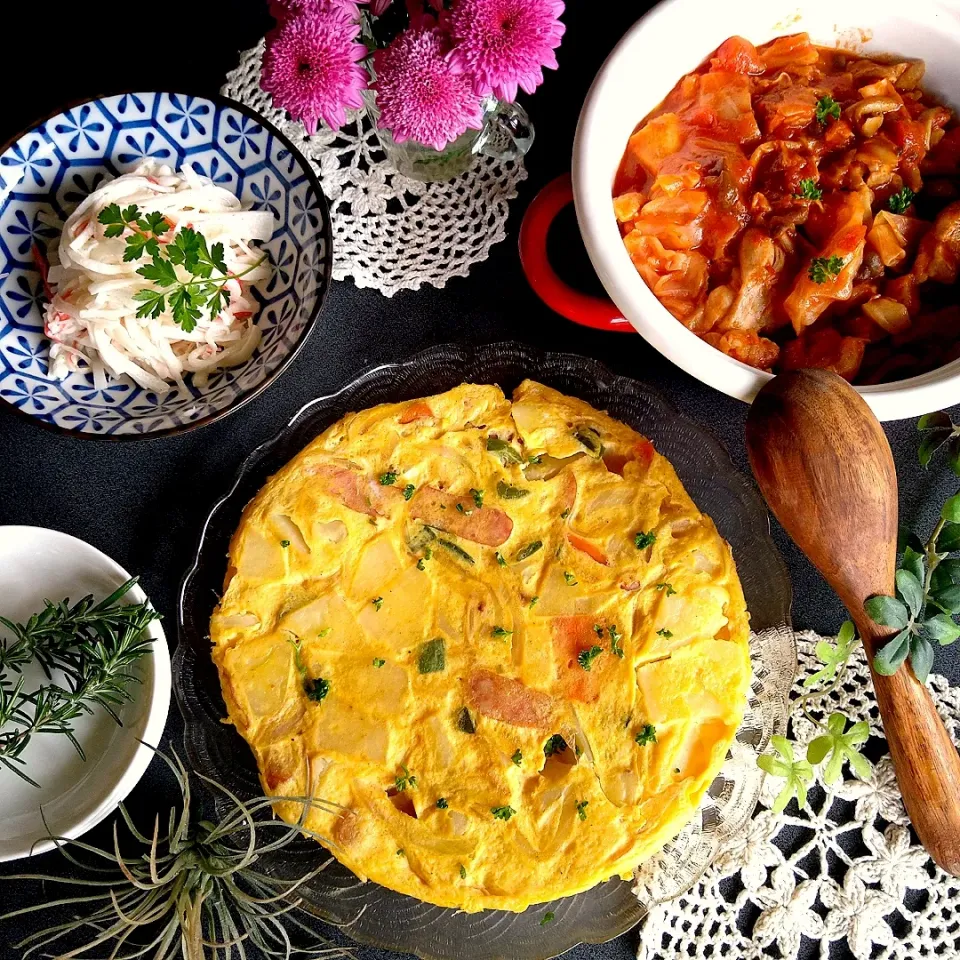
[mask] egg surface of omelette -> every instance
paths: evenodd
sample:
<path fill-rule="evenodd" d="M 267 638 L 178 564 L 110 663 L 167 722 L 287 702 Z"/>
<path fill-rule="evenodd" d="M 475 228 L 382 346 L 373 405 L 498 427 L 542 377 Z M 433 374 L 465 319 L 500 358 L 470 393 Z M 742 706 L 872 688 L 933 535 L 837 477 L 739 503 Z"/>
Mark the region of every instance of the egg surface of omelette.
<path fill-rule="evenodd" d="M 516 911 L 628 873 L 683 828 L 719 769 L 742 717 L 750 676 L 747 611 L 729 547 L 685 492 L 670 464 L 641 435 L 584 403 L 527 380 L 509 402 L 495 386 L 467 385 L 421 400 L 382 406 L 345 416 L 272 477 L 246 509 L 232 541 L 225 593 L 211 620 L 211 639 L 230 718 L 256 755 L 264 790 L 273 797 L 314 795 L 341 807 L 309 810 L 305 822 L 355 874 L 430 903 L 473 911 L 494 908 Z M 279 803 L 280 815 L 295 823 L 302 806 Z"/>

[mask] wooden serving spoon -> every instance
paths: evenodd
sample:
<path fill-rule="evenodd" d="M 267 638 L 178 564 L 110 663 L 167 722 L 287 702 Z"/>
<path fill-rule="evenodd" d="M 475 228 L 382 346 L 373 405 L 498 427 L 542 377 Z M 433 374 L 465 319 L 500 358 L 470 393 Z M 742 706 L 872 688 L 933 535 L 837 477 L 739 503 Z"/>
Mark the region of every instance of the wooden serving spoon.
<path fill-rule="evenodd" d="M 746 441 L 751 467 L 763 494 L 778 520 L 843 601 L 860 633 L 870 665 L 879 709 L 906 810 L 923 845 L 943 870 L 960 877 L 960 758 L 935 708 L 926 686 L 918 681 L 907 662 L 892 676 L 879 675 L 873 668 L 873 654 L 896 631 L 875 624 L 863 609 L 864 601 L 875 594 L 893 595 L 898 527 L 897 477 L 891 451 L 883 430 L 863 399 L 840 377 L 824 370 L 801 370 L 778 375 L 760 391 L 747 417 Z"/>

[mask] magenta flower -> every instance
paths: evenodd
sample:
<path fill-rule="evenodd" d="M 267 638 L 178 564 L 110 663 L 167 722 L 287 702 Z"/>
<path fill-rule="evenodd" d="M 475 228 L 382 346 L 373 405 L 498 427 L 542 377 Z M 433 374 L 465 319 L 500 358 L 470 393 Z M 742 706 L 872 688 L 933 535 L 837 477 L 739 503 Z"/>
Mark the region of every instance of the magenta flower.
<path fill-rule="evenodd" d="M 358 62 L 366 56 L 366 46 L 356 41 L 360 25 L 336 14 L 303 14 L 282 22 L 268 35 L 261 73 L 261 87 L 271 95 L 275 106 L 288 112 L 292 118 L 303 120 L 308 133 L 314 133 L 321 118 L 333 129 L 338 129 L 346 123 L 346 107 L 360 108 L 363 104 L 361 93 L 366 84 L 366 73 Z"/>
<path fill-rule="evenodd" d="M 479 97 L 474 93 L 470 79 L 456 72 L 448 57 L 449 45 L 441 30 L 434 28 L 408 29 L 396 37 L 387 48 L 374 53 L 376 82 L 370 86 L 376 90 L 380 114 L 379 125 L 391 132 L 395 141 L 415 140 L 439 150 L 469 129 L 480 129 L 484 120 Z"/>
<path fill-rule="evenodd" d="M 457 71 L 472 78 L 475 92 L 480 95 L 492 93 L 502 100 L 514 101 L 518 87 L 531 94 L 543 80 L 542 67 L 556 69 L 558 65 L 554 51 L 560 44 L 565 28 L 558 18 L 565 8 L 562 0 L 456 0 L 452 8 L 442 16 L 442 24 L 449 32 L 454 45 L 448 59 Z"/>
<path fill-rule="evenodd" d="M 268 0 L 269 14 L 281 24 L 295 17 L 307 14 L 334 15 L 339 15 L 352 21 L 358 20 L 359 16 L 358 3 L 363 0 Z"/>

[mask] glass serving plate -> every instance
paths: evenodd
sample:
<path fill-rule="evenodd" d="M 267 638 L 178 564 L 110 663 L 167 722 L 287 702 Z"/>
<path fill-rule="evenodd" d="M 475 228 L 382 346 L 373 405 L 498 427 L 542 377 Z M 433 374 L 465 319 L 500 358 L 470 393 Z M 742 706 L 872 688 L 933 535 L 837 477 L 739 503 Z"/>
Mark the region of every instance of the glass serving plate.
<path fill-rule="evenodd" d="M 577 355 L 543 352 L 523 345 L 510 343 L 481 346 L 442 345 L 407 360 L 375 367 L 335 393 L 307 403 L 278 435 L 255 450 L 245 461 L 228 493 L 215 505 L 203 529 L 196 558 L 182 584 L 179 611 L 179 643 L 174 658 L 175 691 L 185 723 L 185 749 L 189 763 L 245 799 L 262 794 L 252 754 L 233 727 L 220 722 L 226 714 L 217 673 L 210 656 L 208 621 L 223 584 L 228 544 L 243 509 L 268 478 L 327 427 L 351 411 L 441 392 L 466 381 L 499 384 L 507 395 L 527 376 L 584 400 L 640 431 L 671 461 L 688 492 L 732 546 L 751 616 L 754 677 L 747 715 L 726 764 L 687 828 L 641 869 L 636 886 L 616 878 L 575 896 L 537 905 L 520 914 L 496 911 L 473 914 L 436 907 L 355 877 L 313 840 L 305 839 L 257 862 L 262 871 L 279 879 L 296 879 L 326 863 L 326 868 L 296 890 L 305 910 L 363 943 L 432 960 L 542 960 L 561 954 L 581 942 L 602 943 L 628 931 L 645 916 L 648 903 L 674 897 L 689 889 L 715 857 L 726 838 L 739 833 L 755 809 L 761 776 L 754 761 L 773 733 L 784 732 L 788 694 L 796 673 L 796 649 L 789 618 L 790 588 L 787 571 L 770 537 L 767 510 L 751 482 L 736 470 L 724 450 L 707 432 L 682 416 L 657 393 L 635 380 L 615 375 L 599 363 Z M 552 923 L 540 925 L 546 911 L 556 914 Z"/>

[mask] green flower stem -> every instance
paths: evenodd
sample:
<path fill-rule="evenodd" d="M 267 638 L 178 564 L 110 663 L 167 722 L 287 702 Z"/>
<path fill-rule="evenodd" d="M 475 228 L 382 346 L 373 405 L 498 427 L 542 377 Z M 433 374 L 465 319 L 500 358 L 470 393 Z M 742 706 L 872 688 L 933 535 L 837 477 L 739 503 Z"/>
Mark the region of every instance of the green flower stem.
<path fill-rule="evenodd" d="M 941 559 L 941 555 L 937 553 L 936 548 L 937 541 L 947 522 L 941 517 L 924 546 L 924 553 L 926 561 L 926 572 L 923 585 L 923 593 L 924 599 L 928 596 L 931 586 L 933 574 Z M 920 614 L 921 621 L 926 607 L 926 598 Z"/>

